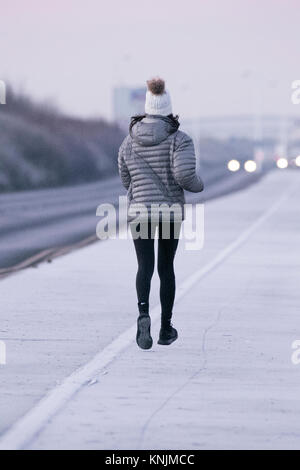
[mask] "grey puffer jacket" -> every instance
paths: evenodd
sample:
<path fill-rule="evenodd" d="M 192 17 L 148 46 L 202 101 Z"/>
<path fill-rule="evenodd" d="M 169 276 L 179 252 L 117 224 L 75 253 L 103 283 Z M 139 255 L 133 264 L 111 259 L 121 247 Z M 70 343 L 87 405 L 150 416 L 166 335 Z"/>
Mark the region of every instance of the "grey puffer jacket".
<path fill-rule="evenodd" d="M 175 205 L 180 207 L 180 219 L 184 218 L 184 190 L 195 192 L 201 192 L 204 188 L 202 180 L 196 173 L 196 162 L 193 141 L 188 135 L 178 130 L 178 124 L 168 117 L 147 115 L 143 119 L 135 123 L 131 129 L 129 134 L 124 140 L 119 150 L 118 163 L 120 176 L 124 186 L 128 191 L 128 212 L 129 220 L 137 216 L 141 205 L 147 207 L 147 217 L 149 218 L 150 210 L 153 206 L 165 204 L 169 207 Z"/>

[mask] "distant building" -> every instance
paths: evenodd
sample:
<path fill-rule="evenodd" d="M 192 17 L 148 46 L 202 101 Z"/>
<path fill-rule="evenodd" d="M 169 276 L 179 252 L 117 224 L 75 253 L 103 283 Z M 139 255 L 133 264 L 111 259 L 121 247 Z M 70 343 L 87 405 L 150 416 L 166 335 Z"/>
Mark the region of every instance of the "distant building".
<path fill-rule="evenodd" d="M 144 114 L 145 97 L 146 91 L 146 87 L 139 87 L 135 88 L 129 87 L 118 87 L 114 89 L 113 96 L 113 113 L 115 122 L 117 122 L 122 129 L 127 130 L 130 121 L 130 117 L 134 115 L 140 114 Z"/>
<path fill-rule="evenodd" d="M 194 136 L 198 138 L 209 137 L 220 139 L 227 139 L 232 137 L 239 138 L 246 138 L 256 140 L 261 140 L 270 139 L 279 140 L 283 142 L 294 140 L 299 128 L 299 123 L 294 117 L 270 116 L 247 116 L 230 116 L 210 117 L 186 120 L 182 122 L 182 126 Z"/>

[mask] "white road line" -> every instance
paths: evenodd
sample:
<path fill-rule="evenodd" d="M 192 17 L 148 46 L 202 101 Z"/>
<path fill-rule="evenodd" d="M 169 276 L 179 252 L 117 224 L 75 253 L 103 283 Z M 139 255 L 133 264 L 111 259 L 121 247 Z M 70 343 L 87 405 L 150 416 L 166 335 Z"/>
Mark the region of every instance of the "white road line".
<path fill-rule="evenodd" d="M 130 346 L 135 339 L 136 325 L 134 324 L 100 352 L 88 363 L 74 372 L 59 385 L 51 391 L 35 406 L 22 417 L 4 434 L 0 440 L 0 450 L 17 450 L 26 448 L 44 428 L 52 417 L 59 412 L 63 407 L 80 389 L 101 372 L 106 367 L 126 348 Z M 176 303 L 201 279 L 222 263 L 225 259 L 245 242 L 251 235 L 256 230 L 272 215 L 277 211 L 281 204 L 289 198 L 295 188 L 294 186 L 289 188 L 279 199 L 239 236 L 216 256 L 213 260 L 187 278 L 177 289 L 176 298 Z M 160 318 L 160 305 L 158 304 L 150 311 L 153 323 Z"/>

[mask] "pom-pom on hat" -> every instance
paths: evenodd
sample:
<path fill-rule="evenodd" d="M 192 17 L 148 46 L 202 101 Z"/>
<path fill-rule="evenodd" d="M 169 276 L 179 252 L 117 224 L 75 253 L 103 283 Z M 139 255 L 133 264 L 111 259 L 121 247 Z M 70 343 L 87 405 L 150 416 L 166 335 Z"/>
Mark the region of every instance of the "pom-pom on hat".
<path fill-rule="evenodd" d="M 166 116 L 172 113 L 172 107 L 171 100 L 170 96 L 168 92 L 165 88 L 165 83 L 163 79 L 159 78 L 154 78 L 147 81 L 147 85 L 148 89 L 146 95 L 145 110 L 146 114 L 155 115 L 161 115 Z"/>

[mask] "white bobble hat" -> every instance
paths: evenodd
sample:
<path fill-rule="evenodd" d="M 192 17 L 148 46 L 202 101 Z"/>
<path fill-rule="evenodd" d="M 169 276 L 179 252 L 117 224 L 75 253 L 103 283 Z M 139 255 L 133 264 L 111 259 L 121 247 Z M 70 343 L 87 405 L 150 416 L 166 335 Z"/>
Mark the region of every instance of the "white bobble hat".
<path fill-rule="evenodd" d="M 170 94 L 165 89 L 165 81 L 159 78 L 155 78 L 148 81 L 147 82 L 148 89 L 146 93 L 145 110 L 145 114 L 166 116 L 172 113 L 172 106 Z"/>

